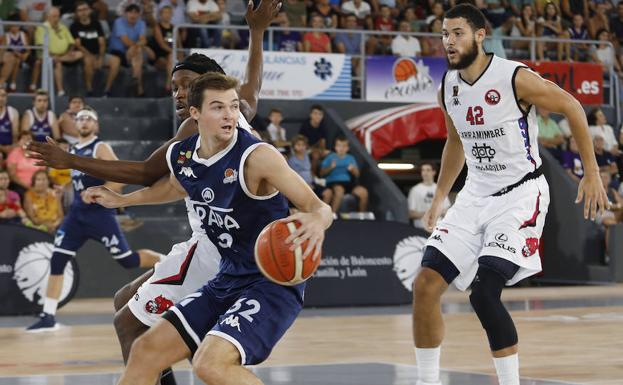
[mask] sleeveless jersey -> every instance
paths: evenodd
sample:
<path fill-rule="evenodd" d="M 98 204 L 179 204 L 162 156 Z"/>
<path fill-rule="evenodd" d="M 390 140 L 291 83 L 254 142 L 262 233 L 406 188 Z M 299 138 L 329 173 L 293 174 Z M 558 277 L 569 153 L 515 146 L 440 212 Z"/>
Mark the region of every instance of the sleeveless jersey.
<path fill-rule="evenodd" d="M 267 144 L 262 143 L 246 130 L 238 128 L 234 132 L 231 143 L 222 151 L 208 159 L 199 158 L 197 151 L 200 145 L 199 134 L 194 135 L 182 141 L 173 143 L 167 150 L 167 159 L 170 170 L 187 192 L 189 199 L 188 203 L 201 221 L 202 231 L 217 248 L 221 257 L 220 273 L 233 276 L 239 276 L 259 273 L 254 258 L 254 244 L 261 230 L 272 221 L 286 217 L 288 212 L 286 200 L 280 193 L 276 192 L 269 196 L 254 196 L 248 190 L 244 180 L 244 163 L 248 155 L 258 146 Z"/>
<path fill-rule="evenodd" d="M 464 81 L 457 70 L 447 70 L 442 82 L 442 99 L 445 108 L 460 136 L 468 169 L 468 176 L 464 189 L 477 196 L 486 196 L 491 195 L 519 181 L 527 174 L 536 170 L 541 164 L 537 143 L 538 129 L 535 109 L 531 106 L 527 112 L 523 111 L 516 98 L 514 83 L 517 71 L 521 68 L 527 68 L 524 64 L 504 59 L 491 54 L 491 61 L 482 74 L 472 85 Z"/>
<path fill-rule="evenodd" d="M 13 114 L 12 107 L 6 106 L 4 113 L 0 119 L 0 145 L 9 145 L 13 143 L 13 127 L 11 119 L 11 115 Z"/>
<path fill-rule="evenodd" d="M 189 224 L 192 230 L 193 236 L 205 236 L 205 232 L 202 228 L 202 224 L 201 220 L 193 208 L 192 204 L 189 198 L 184 199 L 186 206 Z M 241 111 L 239 114 L 238 126 L 250 132 L 252 128 L 242 113 Z"/>
<path fill-rule="evenodd" d="M 51 111 L 46 111 L 44 119 L 39 120 L 34 110 L 30 109 L 26 113 L 30 114 L 31 122 L 30 132 L 32 133 L 34 141 L 45 142 L 47 136 L 52 136 L 51 116 Z"/>
<path fill-rule="evenodd" d="M 106 183 L 106 181 L 89 175 L 77 170 L 72 170 L 71 173 L 72 184 L 74 192 L 74 199 L 70 208 L 85 209 L 113 210 L 111 209 L 107 209 L 98 204 L 87 204 L 82 201 L 80 193 L 89 187 L 102 185 Z M 80 156 L 87 157 L 95 157 L 98 145 L 104 143 L 96 137 L 91 140 L 82 144 L 76 144 L 71 148 L 70 153 Z"/>
<path fill-rule="evenodd" d="M 19 31 L 16 35 L 12 34 L 11 32 L 7 33 L 8 41 L 8 51 L 11 51 L 20 53 L 25 51 L 26 41 L 25 33 L 23 31 Z"/>

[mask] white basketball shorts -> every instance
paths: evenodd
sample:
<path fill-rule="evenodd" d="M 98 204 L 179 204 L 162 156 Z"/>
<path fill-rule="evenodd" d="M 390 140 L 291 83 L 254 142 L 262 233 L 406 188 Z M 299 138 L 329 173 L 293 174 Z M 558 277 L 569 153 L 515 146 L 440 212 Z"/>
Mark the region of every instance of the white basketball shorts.
<path fill-rule="evenodd" d="M 151 327 L 156 323 L 163 313 L 184 297 L 196 291 L 215 276 L 219 269 L 220 255 L 216 247 L 207 237 L 199 236 L 194 236 L 187 241 L 174 245 L 166 257 L 154 266 L 154 274 L 140 286 L 133 298 L 129 299 L 128 306 L 135 317 L 144 324 Z"/>
<path fill-rule="evenodd" d="M 467 191 L 461 191 L 458 195 L 455 203 L 448 211 L 444 219 L 439 222 L 427 242 L 427 246 L 435 247 L 441 252 L 456 266 L 460 273 L 453 283 L 459 289 L 464 291 L 470 286 L 477 272 L 479 256 L 495 256 L 512 262 L 520 267 L 514 277 L 505 284 L 512 285 L 523 279 L 541 271 L 541 262 L 539 252 L 539 247 L 542 231 L 550 200 L 548 184 L 544 176 L 527 181 L 503 195 L 483 197 L 476 196 Z"/>

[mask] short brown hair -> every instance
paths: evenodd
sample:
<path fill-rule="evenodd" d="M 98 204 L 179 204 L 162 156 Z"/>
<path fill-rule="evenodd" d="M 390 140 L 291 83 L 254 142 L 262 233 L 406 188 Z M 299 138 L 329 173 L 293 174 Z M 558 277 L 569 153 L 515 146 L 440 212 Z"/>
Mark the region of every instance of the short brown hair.
<path fill-rule="evenodd" d="M 36 99 L 37 96 L 45 96 L 49 98 L 49 94 L 47 90 L 43 89 L 37 89 L 34 95 L 34 99 Z"/>
<path fill-rule="evenodd" d="M 303 135 L 298 134 L 292 138 L 292 145 L 294 145 L 299 142 L 304 142 L 305 146 L 306 144 L 307 146 L 309 141 L 308 138 Z"/>
<path fill-rule="evenodd" d="M 189 107 L 194 107 L 201 111 L 204 95 L 204 90 L 215 90 L 224 91 L 238 88 L 239 82 L 236 78 L 218 73 L 211 72 L 200 76 L 191 82 L 188 98 L 188 103 Z"/>

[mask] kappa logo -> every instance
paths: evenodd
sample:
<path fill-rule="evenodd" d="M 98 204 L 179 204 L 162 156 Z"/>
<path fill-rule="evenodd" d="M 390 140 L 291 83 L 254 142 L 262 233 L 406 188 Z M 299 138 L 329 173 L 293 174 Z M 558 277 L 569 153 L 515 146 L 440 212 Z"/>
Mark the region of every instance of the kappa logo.
<path fill-rule="evenodd" d="M 182 167 L 179 173 L 181 175 L 183 175 L 187 177 L 187 178 L 194 177 L 192 178 L 197 178 L 193 171 L 190 167 Z"/>
<path fill-rule="evenodd" d="M 454 87 L 453 85 L 453 93 L 452 98 L 453 96 L 453 106 L 457 106 L 461 104 L 460 103 L 458 97 L 459 87 L 455 85 Z"/>
<path fill-rule="evenodd" d="M 442 236 L 438 234 L 434 234 L 436 235 L 431 236 L 431 239 L 435 240 L 441 243 L 443 243 L 443 241 L 441 237 Z"/>
<path fill-rule="evenodd" d="M 485 102 L 490 105 L 495 105 L 499 103 L 501 98 L 500 94 L 497 90 L 493 89 L 490 89 L 485 95 Z"/>
<path fill-rule="evenodd" d="M 225 183 L 226 184 L 235 182 L 237 179 L 238 173 L 236 170 L 229 168 L 225 170 L 224 175 L 223 183 Z"/>
<path fill-rule="evenodd" d="M 203 190 L 201 194 L 202 197 L 206 203 L 210 203 L 214 200 L 215 196 L 214 191 L 210 188 L 208 187 Z"/>
<path fill-rule="evenodd" d="M 241 333 L 239 318 L 237 315 L 231 314 L 226 318 L 222 321 L 220 323 L 221 325 L 225 324 L 237 329 L 239 333 L 240 331 Z"/>

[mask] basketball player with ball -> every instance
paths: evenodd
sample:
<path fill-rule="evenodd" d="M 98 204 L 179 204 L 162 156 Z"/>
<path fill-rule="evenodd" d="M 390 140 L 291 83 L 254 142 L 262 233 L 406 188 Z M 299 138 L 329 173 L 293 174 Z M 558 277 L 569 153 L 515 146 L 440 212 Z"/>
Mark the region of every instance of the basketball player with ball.
<path fill-rule="evenodd" d="M 89 194 L 97 203 L 110 207 L 165 203 L 189 197 L 194 210 L 202 221 L 202 227 L 221 258 L 219 273 L 198 291 L 189 295 L 174 306 L 151 328 L 133 343 L 126 369 L 117 384 L 130 385 L 153 385 L 162 370 L 183 359 L 192 357 L 194 372 L 206 383 L 218 385 L 262 384 L 261 380 L 242 366 L 257 364 L 265 360 L 274 346 L 295 320 L 303 305 L 304 278 L 308 277 L 319 264 L 324 232 L 332 223 L 332 210 L 318 198 L 300 176 L 291 169 L 277 150 L 236 125 L 239 114 L 240 99 L 237 93 L 238 81 L 234 78 L 215 73 L 207 73 L 191 82 L 188 102 L 192 119 L 197 120 L 199 133 L 169 146 L 166 157 L 171 174 L 150 187 L 131 194 L 122 195 L 102 187 L 93 188 Z M 288 207 L 284 195 L 301 211 L 287 218 Z M 270 279 L 261 273 L 256 258 L 262 265 L 261 269 Z"/>
<path fill-rule="evenodd" d="M 442 37 L 449 68 L 443 78 L 439 93 L 439 103 L 444 112 L 448 136 L 443 152 L 438 184 L 431 208 L 423 217 L 424 224 L 431 232 L 421 263 L 422 268 L 414 281 L 413 326 L 418 373 L 418 385 L 440 385 L 439 359 L 444 330 L 440 301 L 442 295 L 452 282 L 461 291 L 471 286 L 470 301 L 486 333 L 500 385 L 519 385 L 518 336 L 512 320 L 500 299 L 503 288 L 541 271 L 539 243 L 549 202 L 549 188 L 542 171 L 537 140 L 538 132 L 535 106 L 566 115 L 578 146 L 585 172 L 578 188 L 577 202 L 584 200 L 584 217 L 594 219 L 597 211 L 605 209 L 608 201 L 601 183 L 585 113 L 577 100 L 553 83 L 542 78 L 523 64 L 485 53 L 482 46 L 485 36 L 485 16 L 471 4 L 458 4 L 444 15 Z M 436 223 L 443 210 L 443 203 L 466 162 L 468 169 L 467 180 L 455 203 L 440 222 Z"/>

